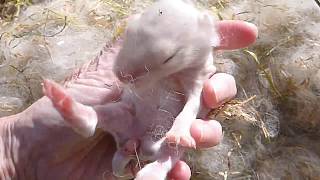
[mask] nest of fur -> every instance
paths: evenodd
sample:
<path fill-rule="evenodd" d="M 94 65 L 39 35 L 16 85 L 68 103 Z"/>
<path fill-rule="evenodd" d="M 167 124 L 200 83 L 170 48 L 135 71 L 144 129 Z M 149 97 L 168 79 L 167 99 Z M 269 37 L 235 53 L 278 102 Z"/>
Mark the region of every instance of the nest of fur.
<path fill-rule="evenodd" d="M 30 0 L 0 0 L 0 19 L 8 20 L 9 21 L 16 17 L 20 14 L 21 9 L 25 7 L 26 6 L 31 5 L 32 1 Z"/>
<path fill-rule="evenodd" d="M 235 0 L 199 0 L 197 4 L 200 8 L 208 10 L 220 19 L 237 19 L 249 21 L 257 25 L 259 29 L 259 37 L 256 44 L 247 49 L 222 53 L 218 51 L 215 63 L 220 72 L 226 72 L 235 76 L 238 84 L 238 95 L 236 99 L 227 103 L 222 107 L 211 112 L 212 119 L 217 119 L 222 123 L 224 131 L 224 138 L 221 144 L 213 148 L 189 153 L 186 158 L 193 170 L 193 179 L 270 179 L 274 178 L 297 179 L 315 179 L 320 178 L 320 145 L 318 141 L 320 121 L 320 63 L 319 40 L 318 29 L 320 29 L 319 14 L 319 8 L 314 1 L 279 1 L 273 0 L 261 1 L 247 0 L 243 1 Z M 34 1 L 33 6 L 29 0 L 0 0 L 0 95 L 0 117 L 20 112 L 41 96 L 41 83 L 43 78 L 49 78 L 58 81 L 62 80 L 74 69 L 95 56 L 105 43 L 119 36 L 123 31 L 125 26 L 124 21 L 129 15 L 139 12 L 149 5 L 153 1 L 145 0 L 82 0 L 66 0 Z"/>

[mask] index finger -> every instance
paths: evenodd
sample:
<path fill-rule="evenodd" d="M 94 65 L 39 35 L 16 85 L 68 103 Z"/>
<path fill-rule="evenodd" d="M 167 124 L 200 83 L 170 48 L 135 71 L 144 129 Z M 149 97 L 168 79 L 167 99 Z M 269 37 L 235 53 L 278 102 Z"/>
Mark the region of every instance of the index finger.
<path fill-rule="evenodd" d="M 205 121 L 200 119 L 196 119 L 193 123 L 190 130 L 192 136 L 196 142 L 197 148 L 209 148 L 215 146 L 220 143 L 220 142 L 222 138 L 222 127 L 219 122 L 215 121 L 216 120 Z"/>
<path fill-rule="evenodd" d="M 218 73 L 214 75 L 211 78 L 205 82 L 203 89 L 203 94 L 202 92 L 204 104 L 209 108 L 216 108 L 218 107 L 235 96 L 237 92 L 236 84 L 235 80 L 233 76 L 225 73 Z"/>

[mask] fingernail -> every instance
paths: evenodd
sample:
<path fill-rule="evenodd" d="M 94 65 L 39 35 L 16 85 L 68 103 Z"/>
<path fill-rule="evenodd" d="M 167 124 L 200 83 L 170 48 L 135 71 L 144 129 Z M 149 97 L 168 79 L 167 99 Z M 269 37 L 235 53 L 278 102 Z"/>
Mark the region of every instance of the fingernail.
<path fill-rule="evenodd" d="M 199 130 L 200 132 L 199 142 L 202 143 L 205 141 L 204 138 L 204 124 L 202 121 L 199 128 L 201 129 Z"/>
<path fill-rule="evenodd" d="M 221 141 L 222 137 L 222 127 L 220 123 L 214 120 L 206 121 L 201 120 L 194 124 L 191 129 L 192 135 L 196 140 L 198 144 L 197 143 L 197 147 L 206 148 L 211 147 L 217 145 Z"/>
<path fill-rule="evenodd" d="M 223 103 L 229 100 L 235 96 L 237 92 L 236 85 L 234 78 L 230 75 L 225 73 L 219 73 L 214 75 L 205 83 L 204 88 L 203 97 L 204 95 L 204 101 L 206 105 L 210 108 L 216 108 L 220 106 Z"/>
<path fill-rule="evenodd" d="M 258 30 L 257 26 L 251 23 L 247 22 L 244 23 L 249 27 L 251 27 L 249 28 L 253 30 L 255 34 L 255 38 L 257 38 L 258 34 Z"/>

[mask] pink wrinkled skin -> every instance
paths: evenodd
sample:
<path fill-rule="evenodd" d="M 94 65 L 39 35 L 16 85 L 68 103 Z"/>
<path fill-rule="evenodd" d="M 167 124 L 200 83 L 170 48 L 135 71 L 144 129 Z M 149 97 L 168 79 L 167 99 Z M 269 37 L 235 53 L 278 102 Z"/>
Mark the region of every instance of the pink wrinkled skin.
<path fill-rule="evenodd" d="M 175 1 L 163 0 L 155 3 L 139 16 L 129 22 L 125 37 L 113 67 L 113 71 L 121 82 L 118 86 L 124 86 L 120 99 L 114 102 L 97 106 L 87 106 L 72 99 L 63 88 L 53 82 L 46 80 L 44 84 L 44 94 L 49 97 L 56 108 L 75 131 L 86 137 L 92 136 L 97 126 L 112 134 L 116 141 L 119 149 L 113 157 L 113 173 L 118 177 L 125 177 L 132 178 L 125 170 L 130 161 L 135 160 L 131 155 L 120 151 L 129 139 L 137 139 L 140 143 L 139 159 L 143 161 L 153 161 L 138 172 L 135 179 L 140 180 L 154 179 L 164 180 L 169 172 L 179 160 L 186 148 L 196 148 L 196 142 L 193 138 L 190 131 L 193 122 L 199 115 L 202 104 L 201 95 L 204 82 L 216 71 L 212 63 L 213 59 L 212 48 L 218 46 L 219 38 L 213 20 L 208 14 L 197 10 L 192 3 L 187 3 L 183 1 Z"/>
<path fill-rule="evenodd" d="M 86 65 L 67 80 L 62 87 L 50 81 L 44 81 L 44 91 L 46 95 L 23 112 L 0 121 L 0 125 L 5 126 L 7 130 L 1 133 L 2 137 L 10 137 L 13 133 L 15 138 L 10 141 L 0 139 L 0 147 L 2 143 L 15 152 L 5 153 L 8 160 L 3 166 L 8 167 L 4 177 L 10 177 L 10 174 L 18 174 L 25 179 L 67 179 L 89 179 L 101 179 L 101 175 L 106 179 L 113 179 L 113 174 L 130 177 L 135 168 L 124 169 L 130 160 L 136 160 L 132 155 L 133 151 L 137 151 L 141 160 L 151 160 L 155 161 L 138 172 L 138 179 L 164 179 L 176 163 L 181 164 L 176 169 L 188 169 L 178 160 L 184 151 L 184 147 L 194 147 L 196 142 L 188 142 L 174 141 L 175 147 L 169 147 L 164 137 L 166 132 L 170 130 L 173 122 L 182 109 L 187 101 L 187 94 L 179 81 L 189 80 L 191 69 L 187 70 L 180 74 L 168 77 L 160 83 L 156 83 L 146 91 L 141 91 L 129 88 L 118 80 L 111 70 L 123 42 L 118 41 L 111 47 L 106 48 L 97 58 Z M 189 126 L 183 126 L 182 131 L 187 134 L 191 130 L 192 137 L 196 139 L 205 139 L 204 135 L 195 135 L 192 131 L 200 126 L 191 128 L 191 124 L 197 116 L 197 112 L 193 112 L 194 118 L 190 118 Z M 211 86 L 203 93 L 204 97 L 220 92 L 214 92 L 218 89 Z M 210 77 L 206 74 L 201 78 L 200 93 L 196 98 L 201 99 L 201 92 L 204 81 Z M 80 136 L 69 128 L 70 126 L 77 132 L 85 136 L 91 136 L 87 142 Z M 112 134 L 117 142 L 113 141 L 111 136 L 101 131 L 101 129 Z M 104 157 L 117 151 L 113 159 Z M 228 99 L 235 94 L 233 90 L 230 96 L 224 97 Z M 207 67 L 201 64 L 199 71 Z M 185 179 L 189 178 L 190 174 L 184 174 Z M 32 154 L 32 156 L 23 156 L 20 154 Z M 191 82 L 186 88 L 192 88 Z M 114 172 L 106 171 L 112 169 L 112 163 Z M 95 131 L 96 125 L 100 130 Z M 117 143 L 118 149 L 114 149 Z M 103 158 L 103 162 L 98 161 Z M 208 103 L 210 107 L 210 98 Z M 97 122 L 92 124 L 93 120 Z M 10 172 L 14 170 L 19 172 Z M 180 127 L 181 123 L 176 126 Z"/>

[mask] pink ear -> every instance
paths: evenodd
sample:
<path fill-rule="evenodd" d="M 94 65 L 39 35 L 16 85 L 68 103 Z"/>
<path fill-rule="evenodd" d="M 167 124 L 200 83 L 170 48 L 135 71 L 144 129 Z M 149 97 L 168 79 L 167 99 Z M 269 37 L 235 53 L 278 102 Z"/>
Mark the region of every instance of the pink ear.
<path fill-rule="evenodd" d="M 220 36 L 220 45 L 215 49 L 221 49 L 230 50 L 242 48 L 246 47 L 255 42 L 258 35 L 258 31 L 256 26 L 253 24 L 244 21 L 236 20 L 226 20 L 222 21 L 218 21 L 216 24 L 218 32 Z"/>

